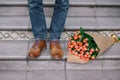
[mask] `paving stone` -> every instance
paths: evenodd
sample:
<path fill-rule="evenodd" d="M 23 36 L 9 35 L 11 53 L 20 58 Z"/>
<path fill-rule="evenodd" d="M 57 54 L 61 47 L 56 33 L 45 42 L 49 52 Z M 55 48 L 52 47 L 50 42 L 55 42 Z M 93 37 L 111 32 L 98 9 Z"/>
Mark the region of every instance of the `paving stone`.
<path fill-rule="evenodd" d="M 43 71 L 29 71 L 28 74 L 28 79 L 26 80 L 49 80 L 47 79 L 52 80 L 65 80 L 65 76 L 64 71 L 58 70 L 59 71 L 53 70 L 55 71 L 50 71 L 44 70 L 46 71 L 41 70 Z"/>
<path fill-rule="evenodd" d="M 3 70 L 5 71 L 0 71 L 0 80 L 26 80 L 26 71 L 20 71 L 18 70 L 19 71 L 14 70 L 16 71 L 8 71 L 10 70 L 7 71 Z"/>
<path fill-rule="evenodd" d="M 118 70 L 104 70 L 103 72 L 104 76 L 105 74 L 106 80 L 120 80 L 120 69 Z"/>
<path fill-rule="evenodd" d="M 120 80 L 120 76 L 119 78 L 120 74 L 119 75 L 120 71 L 120 70 L 101 70 L 103 71 L 99 70 L 75 70 L 77 71 L 73 70 L 68 70 L 67 73 L 67 80 L 102 80 L 100 79 L 105 80 Z"/>
<path fill-rule="evenodd" d="M 67 72 L 67 80 L 102 80 L 100 79 L 105 80 L 107 79 L 105 77 L 101 70 L 67 70 L 66 74 Z"/>
<path fill-rule="evenodd" d="M 119 6 L 120 4 L 120 0 L 96 0 L 96 3 L 99 5 L 114 5 L 112 6 L 117 5 Z"/>
<path fill-rule="evenodd" d="M 29 61 L 28 68 L 28 70 L 64 70 L 65 66 L 65 62 L 63 61 L 55 61 L 51 60 L 47 61 L 43 60 L 45 61 Z"/>
<path fill-rule="evenodd" d="M 25 59 L 27 54 L 29 50 L 27 50 L 28 42 L 29 41 L 16 41 L 12 40 L 14 41 L 10 40 L 12 41 L 1 41 L 0 46 L 1 46 L 0 53 L 0 58 L 3 59 Z M 119 51 L 120 53 L 119 48 L 119 43 L 114 45 L 112 47 L 106 51 L 103 55 L 98 58 L 99 59 L 104 59 L 102 58 L 107 59 L 119 59 L 120 58 Z M 47 50 L 43 51 L 42 54 L 38 59 L 51 59 L 49 47 L 49 42 L 47 42 Z M 62 41 L 61 40 L 61 45 L 63 49 L 64 53 L 64 55 L 63 59 L 66 59 L 68 53 L 67 44 L 67 40 L 66 42 Z M 29 49 L 32 47 L 33 41 L 31 41 L 29 47 Z M 4 45 L 11 45 L 11 47 L 7 46 Z M 17 50 L 16 48 L 17 46 Z"/>
<path fill-rule="evenodd" d="M 66 21 L 65 29 L 79 29 L 81 27 L 85 28 L 83 29 L 88 29 L 92 30 L 95 29 L 99 29 L 99 24 L 97 22 L 95 17 L 68 17 Z"/>
<path fill-rule="evenodd" d="M 94 5 L 95 5 L 95 1 L 93 0 L 71 0 L 71 2 L 70 0 L 71 4 L 84 4 L 82 5 L 86 4 L 91 5 L 89 4 Z"/>
<path fill-rule="evenodd" d="M 68 12 L 67 16 L 70 17 L 84 16 L 94 16 L 95 15 L 94 12 L 94 8 L 90 7 L 70 7 L 68 11 Z M 48 17 L 49 15 L 49 17 L 53 16 L 53 7 L 44 7 L 44 11 L 46 16 Z"/>
<path fill-rule="evenodd" d="M 68 11 L 68 14 L 66 15 L 74 17 L 81 16 L 94 16 L 95 15 L 95 11 L 93 10 L 96 10 L 92 7 L 70 7 Z"/>
<path fill-rule="evenodd" d="M 11 0 L 11 2 L 27 2 L 27 0 Z M 0 0 L 0 2 L 8 2 L 10 0 Z"/>
<path fill-rule="evenodd" d="M 7 41 L 13 40 L 18 41 L 16 40 L 20 41 L 24 41 L 22 40 L 27 41 L 32 40 L 34 38 L 33 35 L 32 31 L 12 31 L 14 30 L 9 31 L 5 30 L 7 31 L 0 31 L 0 40 L 4 41 L 2 40 L 9 40 Z"/>
<path fill-rule="evenodd" d="M 110 59 L 112 60 L 95 60 L 85 64 L 75 63 L 73 63 L 67 62 L 66 67 L 67 70 L 119 70 L 120 68 L 120 60 L 114 60 Z"/>
<path fill-rule="evenodd" d="M 7 29 L 11 30 L 12 29 L 16 29 L 14 30 L 18 29 L 23 30 L 21 29 L 25 30 L 23 29 L 28 29 L 28 27 L 30 20 L 28 16 L 17 16 L 19 17 L 15 16 L 3 17 L 5 16 L 1 17 L 0 18 L 0 29 L 2 30 L 3 29 Z"/>
<path fill-rule="evenodd" d="M 5 30 L 7 31 L 0 31 L 0 40 L 33 40 L 34 38 L 32 31 L 9 31 Z M 62 41 L 65 46 L 64 48 L 67 49 L 67 44 L 69 36 L 73 34 L 75 31 L 66 31 L 66 30 L 62 32 L 60 40 L 61 40 L 61 43 Z M 86 31 L 88 32 L 97 33 L 103 36 L 107 37 L 111 37 L 112 34 L 116 34 L 116 36 L 120 36 L 120 31 Z"/>
<path fill-rule="evenodd" d="M 51 17 L 45 17 L 46 21 L 46 22 L 47 27 L 49 30 L 51 22 Z M 28 29 L 31 30 L 32 26 L 31 27 L 31 22 L 30 20 Z"/>
<path fill-rule="evenodd" d="M 28 8 L 29 7 L 20 6 L 22 7 L 16 7 L 18 6 L 14 7 L 16 6 L 8 7 L 3 6 L 1 7 L 0 8 L 0 16 L 28 16 L 29 15 Z"/>
<path fill-rule="evenodd" d="M 120 16 L 119 11 L 120 13 L 120 9 L 117 7 L 70 7 L 68 11 L 68 16 L 76 17 L 79 16 L 84 16 L 82 17 L 87 16 Z M 11 7 L 6 7 L 4 6 L 0 8 L 0 14 L 1 12 L 0 16 L 29 16 L 29 14 L 28 7 L 26 6 L 16 7 L 18 6 L 14 7 L 15 6 Z M 53 7 L 46 7 L 45 5 L 44 10 L 45 14 L 47 17 L 51 17 L 53 14 Z"/>
<path fill-rule="evenodd" d="M 69 2 L 94 2 L 94 0 L 72 0 Z M 20 0 L 22 1 L 16 0 L 11 0 L 11 2 L 28 2 L 25 0 Z M 56 0 L 51 0 L 47 1 L 49 0 L 44 0 L 44 2 L 54 2 Z M 8 2 L 10 0 L 0 0 L 2 2 Z"/>
<path fill-rule="evenodd" d="M 90 63 L 83 64 L 77 63 L 73 63 L 67 62 L 66 65 L 66 69 L 69 70 L 101 70 L 102 68 L 102 61 L 100 60 L 96 60 L 92 61 L 88 62 Z"/>
<path fill-rule="evenodd" d="M 100 27 L 100 29 L 110 29 L 108 30 L 113 29 L 111 30 L 115 29 L 119 30 L 120 28 L 119 24 L 120 26 L 120 18 L 118 17 L 97 17 L 97 22 L 99 23 Z"/>
<path fill-rule="evenodd" d="M 98 16 L 105 16 L 109 17 L 116 16 L 117 17 L 118 16 L 119 18 L 120 14 L 119 15 L 120 11 L 120 8 L 118 7 L 96 7 L 95 10 L 95 15 Z"/>
<path fill-rule="evenodd" d="M 65 29 L 79 29 L 81 27 L 83 27 L 85 29 L 94 30 L 95 29 L 99 29 L 99 24 L 97 22 L 95 17 L 67 17 L 67 19 L 65 25 Z M 50 28 L 51 18 L 52 17 L 46 17 L 47 28 L 49 29 Z M 28 28 L 31 29 L 31 26 Z M 74 27 L 75 28 L 73 28 L 73 27 Z M 108 28 L 109 28 L 109 27 L 108 26 Z"/>
<path fill-rule="evenodd" d="M 93 0 L 71 0 L 70 3 L 71 4 L 77 4 L 75 3 L 84 4 L 95 4 L 95 1 Z M 27 0 L 20 0 L 22 1 L 16 0 L 11 0 L 11 2 L 17 3 L 22 2 L 27 3 Z M 52 4 L 56 1 L 55 0 L 51 0 L 47 1 L 49 0 L 45 0 L 42 2 L 49 4 L 53 3 Z M 0 0 L 1 3 L 5 2 L 3 3 L 8 3 L 9 2 L 10 4 L 9 0 Z"/>
<path fill-rule="evenodd" d="M 11 0 L 11 2 L 27 2 L 27 0 Z M 47 1 L 49 0 L 45 0 L 42 2 L 54 2 L 56 0 L 51 0 Z M 0 2 L 6 2 L 6 3 L 10 1 L 8 0 L 0 0 Z"/>
<path fill-rule="evenodd" d="M 103 58 L 112 58 L 112 57 L 116 58 L 120 58 L 120 54 L 119 53 L 120 51 L 119 46 L 120 48 L 120 43 L 116 43 L 118 44 L 113 45 L 105 52 L 103 56 L 105 57 Z"/>
<path fill-rule="evenodd" d="M 120 60 L 102 60 L 102 69 L 107 70 L 119 70 L 120 72 Z"/>
<path fill-rule="evenodd" d="M 28 41 L 16 41 L 12 40 L 14 41 L 0 41 L 0 59 L 25 59 L 27 54 Z"/>
<path fill-rule="evenodd" d="M 11 61 L 8 60 L 4 61 L 0 61 L 0 70 L 26 70 L 27 66 L 27 65 L 26 61 Z"/>
<path fill-rule="evenodd" d="M 114 6 L 115 5 L 119 6 L 120 2 L 119 0 L 71 0 L 70 3 L 70 4 L 75 5 L 110 5 Z M 15 4 L 20 3 L 18 4 L 23 3 L 26 5 L 27 5 L 27 0 L 20 0 L 22 1 L 16 0 L 11 0 L 11 1 L 10 3 L 9 0 L 0 0 L 0 3 L 5 3 L 3 4 L 9 3 L 10 4 L 12 2 L 13 3 Z M 52 4 L 56 1 L 54 0 L 48 0 L 50 1 L 47 0 L 42 1 L 47 4 Z"/>
<path fill-rule="evenodd" d="M 72 29 L 70 30 L 76 29 L 80 29 L 78 28 L 83 27 L 84 29 L 93 30 L 116 30 L 120 29 L 119 24 L 120 26 L 120 18 L 118 17 L 67 17 L 66 23 L 65 25 L 65 29 Z M 26 30 L 30 29 L 31 31 L 31 26 L 28 25 L 30 25 L 30 21 L 23 22 L 25 19 L 25 17 L 20 19 L 20 17 L 13 17 L 15 18 L 11 17 L 13 18 L 8 17 L 10 18 L 0 18 L 1 19 L 0 22 L 1 23 L 0 26 L 1 26 L 0 29 L 9 30 L 7 29 L 12 30 L 10 29 L 14 30 L 18 29 L 19 30 Z M 46 21 L 48 29 L 50 28 L 51 18 L 52 17 L 46 17 Z M 2 22 L 5 20 L 6 20 L 6 22 Z M 17 18 L 17 20 L 15 19 Z M 28 19 L 27 17 L 26 19 Z"/>

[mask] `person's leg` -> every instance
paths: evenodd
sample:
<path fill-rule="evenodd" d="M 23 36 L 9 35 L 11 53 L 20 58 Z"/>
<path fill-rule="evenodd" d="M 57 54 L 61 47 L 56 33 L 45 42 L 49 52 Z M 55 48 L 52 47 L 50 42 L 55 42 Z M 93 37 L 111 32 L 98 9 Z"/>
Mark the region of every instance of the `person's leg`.
<path fill-rule="evenodd" d="M 36 40 L 40 40 L 38 39 L 42 40 L 40 39 L 45 40 L 47 37 L 47 30 L 45 18 L 43 8 L 43 4 L 42 0 L 28 0 L 28 3 L 30 16 L 32 28 L 32 31 Z"/>
<path fill-rule="evenodd" d="M 61 59 L 63 56 L 63 51 L 61 47 L 59 42 L 60 36 L 63 30 L 65 22 L 67 15 L 69 4 L 69 0 L 56 0 L 55 5 L 54 11 L 51 24 L 50 29 L 50 49 L 51 57 L 54 59 Z"/>
<path fill-rule="evenodd" d="M 55 3 L 54 11 L 51 24 L 50 29 L 50 40 L 60 39 L 60 36 L 64 28 L 65 21 L 66 19 L 69 6 L 69 0 L 56 0 Z"/>
<path fill-rule="evenodd" d="M 29 10 L 31 22 L 32 27 L 32 31 L 34 35 L 35 39 L 35 41 L 28 54 L 28 57 L 36 58 L 40 56 L 42 49 L 43 51 L 46 47 L 46 45 L 47 31 L 45 19 L 43 8 L 43 4 L 42 0 L 28 0 Z"/>

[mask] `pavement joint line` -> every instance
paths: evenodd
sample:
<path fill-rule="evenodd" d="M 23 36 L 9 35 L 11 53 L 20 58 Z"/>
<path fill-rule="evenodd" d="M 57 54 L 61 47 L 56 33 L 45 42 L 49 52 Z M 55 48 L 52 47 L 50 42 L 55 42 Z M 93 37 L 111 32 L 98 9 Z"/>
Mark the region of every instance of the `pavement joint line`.
<path fill-rule="evenodd" d="M 67 61 L 65 61 L 65 71 L 64 70 L 65 76 L 65 80 L 67 80 L 67 69 L 66 68 L 67 68 L 66 64 L 67 66 Z"/>

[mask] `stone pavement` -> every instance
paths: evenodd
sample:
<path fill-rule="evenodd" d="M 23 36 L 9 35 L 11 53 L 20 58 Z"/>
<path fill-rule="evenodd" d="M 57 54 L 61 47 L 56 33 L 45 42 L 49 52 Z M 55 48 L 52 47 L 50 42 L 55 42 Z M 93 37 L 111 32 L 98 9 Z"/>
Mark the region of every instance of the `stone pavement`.
<path fill-rule="evenodd" d="M 67 41 L 61 41 L 62 47 L 64 51 L 65 54 L 63 59 L 59 61 L 51 60 L 51 58 L 49 54 L 49 41 L 47 46 L 48 46 L 46 51 L 43 52 L 41 56 L 37 59 L 29 59 L 31 60 L 26 59 L 26 56 L 28 51 L 31 46 L 33 41 L 20 41 L 16 40 L 18 41 L 0 41 L 0 80 L 102 80 L 120 80 L 120 56 L 119 52 L 120 52 L 119 46 L 120 48 L 120 43 L 115 45 L 114 45 L 108 50 L 99 58 L 86 64 L 70 63 L 69 64 L 66 60 L 67 52 L 67 45 L 66 47 Z"/>
<path fill-rule="evenodd" d="M 52 60 L 49 53 L 49 43 L 48 41 L 48 46 L 46 51 L 44 51 L 42 55 L 37 59 L 29 59 L 31 60 L 26 59 L 26 54 L 27 56 L 28 51 L 32 45 L 33 41 L 33 36 L 31 32 L 31 27 L 29 15 L 28 10 L 28 1 L 26 0 L 0 0 L 0 80 L 120 80 L 120 43 L 114 45 L 109 49 L 101 56 L 95 60 L 88 63 L 87 64 L 69 63 L 66 61 L 68 52 L 67 51 L 67 40 L 69 35 L 66 35 L 77 30 L 82 26 L 85 30 L 95 32 L 107 37 L 110 37 L 111 34 L 115 34 L 120 37 L 120 0 L 70 0 L 70 6 L 67 19 L 65 26 L 65 33 L 64 31 L 61 37 L 61 39 L 62 48 L 63 48 L 65 54 L 62 60 L 58 61 Z M 43 0 L 44 4 L 44 8 L 48 31 L 49 29 L 50 23 L 53 11 L 54 1 L 56 0 Z"/>
<path fill-rule="evenodd" d="M 82 65 L 80 64 L 67 63 L 66 61 L 34 61 L 29 61 L 29 63 L 28 63 L 24 61 L 19 61 L 15 60 L 17 61 L 0 61 L 0 80 L 102 80 L 120 80 L 120 60 L 96 60 L 91 62 L 87 64 Z"/>

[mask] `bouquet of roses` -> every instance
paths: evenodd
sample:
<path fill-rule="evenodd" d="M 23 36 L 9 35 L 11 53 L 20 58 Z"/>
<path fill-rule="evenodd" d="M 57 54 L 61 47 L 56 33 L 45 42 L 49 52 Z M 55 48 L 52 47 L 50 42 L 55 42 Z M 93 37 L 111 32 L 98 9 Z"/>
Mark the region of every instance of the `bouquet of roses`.
<path fill-rule="evenodd" d="M 111 38 L 107 38 L 103 36 L 99 35 L 101 34 L 86 33 L 84 31 L 81 27 L 80 30 L 81 31 L 74 33 L 74 34 L 70 36 L 68 43 L 68 52 L 69 52 L 67 61 L 69 62 L 73 62 L 86 63 L 90 61 L 91 60 L 93 60 L 102 54 L 103 54 L 103 52 L 111 46 L 115 41 L 115 39 Z M 105 44 L 102 44 L 103 43 Z"/>
<path fill-rule="evenodd" d="M 82 28 L 81 27 L 80 32 L 76 32 L 73 36 L 72 34 L 68 43 L 68 49 L 70 53 L 74 55 L 79 57 L 80 59 L 85 61 L 88 62 L 90 60 L 94 60 L 97 56 L 100 50 L 100 49 L 95 42 L 93 38 L 89 35 L 85 33 L 84 32 Z"/>

